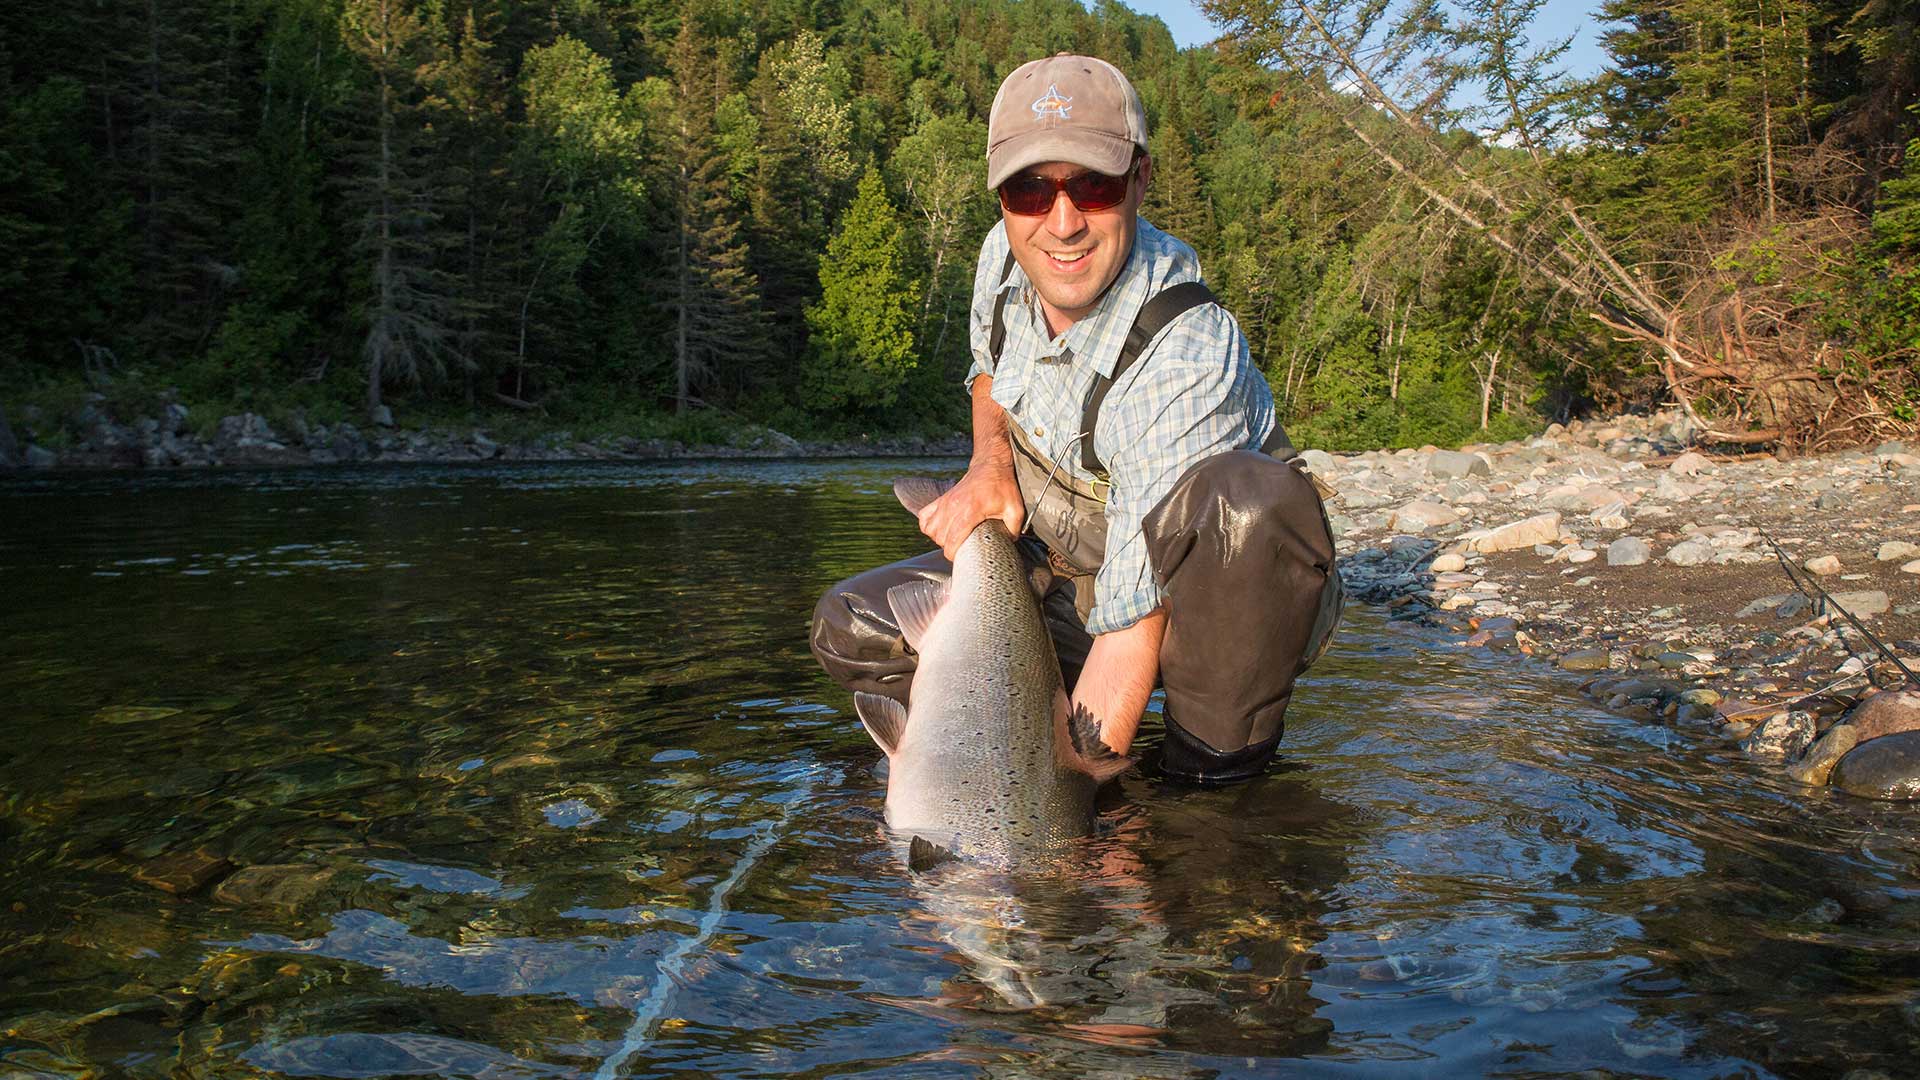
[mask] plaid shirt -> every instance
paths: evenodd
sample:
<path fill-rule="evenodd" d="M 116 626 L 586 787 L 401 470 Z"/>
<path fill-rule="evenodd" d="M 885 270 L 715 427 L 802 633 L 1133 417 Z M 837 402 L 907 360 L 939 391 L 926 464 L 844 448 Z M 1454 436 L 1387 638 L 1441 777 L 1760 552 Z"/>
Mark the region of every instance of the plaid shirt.
<path fill-rule="evenodd" d="M 1213 455 L 1237 449 L 1258 449 L 1274 425 L 1274 404 L 1263 374 L 1251 364 L 1246 341 L 1233 317 L 1217 304 L 1188 309 L 1155 338 L 1102 402 L 1094 435 L 1095 451 L 1109 471 L 1105 559 L 1095 578 L 1095 598 L 1086 629 L 1096 635 L 1126 628 L 1161 606 L 1165 596 L 1153 573 L 1142 528 L 1145 517 L 1190 466 Z M 990 373 L 993 398 L 1065 474 L 1090 482 L 1077 442 L 1085 397 L 1097 373 L 1110 376 L 1141 304 L 1169 285 L 1202 278 L 1197 256 L 1189 246 L 1140 218 L 1133 251 L 1094 311 L 1056 338 L 1047 332 L 1044 315 L 1022 269 L 1015 263 L 1003 285 L 999 278 L 1009 247 L 1003 222 L 987 235 L 977 265 L 970 317 L 970 345 L 974 360 L 966 381 Z M 997 370 L 988 349 L 995 296 L 1001 289 L 1014 290 L 1004 310 L 1005 338 Z"/>

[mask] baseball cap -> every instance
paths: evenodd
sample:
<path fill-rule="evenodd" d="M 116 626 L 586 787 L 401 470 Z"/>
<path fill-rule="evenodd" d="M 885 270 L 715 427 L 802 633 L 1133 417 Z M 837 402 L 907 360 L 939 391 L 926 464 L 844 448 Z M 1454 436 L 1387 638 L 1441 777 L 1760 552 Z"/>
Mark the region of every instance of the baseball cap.
<path fill-rule="evenodd" d="M 1111 63 L 1092 57 L 1062 53 L 1022 65 L 1002 82 L 989 113 L 987 188 L 995 189 L 1021 169 L 1059 160 L 1111 175 L 1124 175 L 1137 148 L 1145 152 L 1147 139 L 1145 113 L 1139 97 L 1127 78 Z"/>

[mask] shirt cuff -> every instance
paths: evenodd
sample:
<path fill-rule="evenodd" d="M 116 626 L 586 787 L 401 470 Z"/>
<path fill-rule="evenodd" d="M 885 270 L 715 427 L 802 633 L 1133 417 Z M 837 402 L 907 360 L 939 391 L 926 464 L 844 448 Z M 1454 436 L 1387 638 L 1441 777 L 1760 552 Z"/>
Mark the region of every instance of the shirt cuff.
<path fill-rule="evenodd" d="M 1090 613 L 1086 628 L 1088 633 L 1095 636 L 1128 628 L 1163 605 L 1166 593 L 1157 583 L 1150 581 L 1141 588 L 1127 595 L 1115 598 L 1097 606 Z"/>

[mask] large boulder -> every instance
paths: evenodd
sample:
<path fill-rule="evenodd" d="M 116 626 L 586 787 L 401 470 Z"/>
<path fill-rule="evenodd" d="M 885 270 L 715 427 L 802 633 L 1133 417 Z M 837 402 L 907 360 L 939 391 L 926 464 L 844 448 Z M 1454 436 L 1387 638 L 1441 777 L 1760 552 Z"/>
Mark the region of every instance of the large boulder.
<path fill-rule="evenodd" d="M 1907 731 L 1861 742 L 1841 758 L 1834 768 L 1831 778 L 1832 785 L 1857 796 L 1882 800 L 1905 801 L 1920 798 L 1920 731 Z"/>
<path fill-rule="evenodd" d="M 1861 742 L 1909 731 L 1920 730 L 1920 691 L 1884 691 L 1862 701 L 1852 709 L 1846 717 L 1844 723 L 1855 730 Z"/>
<path fill-rule="evenodd" d="M 1804 711 L 1777 712 L 1764 720 L 1739 744 L 1748 755 L 1761 760 L 1780 762 L 1796 759 L 1813 742 L 1814 722 L 1812 714 Z"/>

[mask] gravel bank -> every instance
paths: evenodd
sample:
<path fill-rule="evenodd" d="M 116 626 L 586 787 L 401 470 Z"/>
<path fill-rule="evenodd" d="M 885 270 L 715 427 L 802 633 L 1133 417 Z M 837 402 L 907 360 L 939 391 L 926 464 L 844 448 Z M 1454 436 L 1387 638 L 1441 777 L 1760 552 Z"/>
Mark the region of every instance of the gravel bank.
<path fill-rule="evenodd" d="M 1718 459 L 1685 449 L 1686 421 L 1661 415 L 1555 427 L 1526 443 L 1337 456 L 1307 451 L 1308 466 L 1340 492 L 1329 504 L 1342 558 L 1341 573 L 1353 596 L 1457 633 L 1460 646 L 1506 651 L 1563 668 L 1608 709 L 1736 743 L 1754 758 L 1781 764 L 1795 779 L 1877 798 L 1920 798 L 1920 692 L 1885 694 L 1870 710 L 1863 701 L 1905 683 L 1905 675 L 1812 589 L 1800 591 L 1766 537 L 1914 670 L 1920 672 L 1920 455 L 1899 444 L 1791 461 L 1760 455 Z"/>

